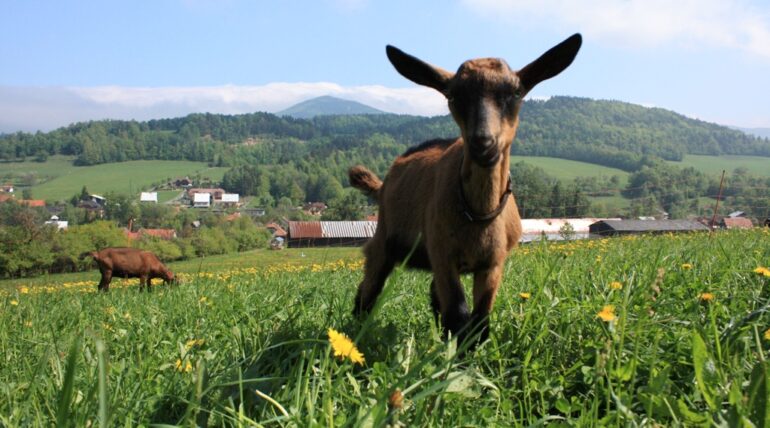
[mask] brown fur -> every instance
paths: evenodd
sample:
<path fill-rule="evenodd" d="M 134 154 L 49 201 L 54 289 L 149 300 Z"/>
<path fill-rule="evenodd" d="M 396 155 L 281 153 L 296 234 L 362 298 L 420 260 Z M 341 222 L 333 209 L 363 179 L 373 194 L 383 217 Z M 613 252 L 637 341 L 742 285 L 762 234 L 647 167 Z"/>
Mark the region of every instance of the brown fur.
<path fill-rule="evenodd" d="M 113 277 L 124 278 L 140 278 L 140 291 L 146 286 L 149 292 L 151 288 L 151 282 L 153 278 L 162 278 L 166 284 L 175 282 L 174 274 L 151 252 L 133 248 L 119 247 L 115 248 L 107 248 L 94 252 L 84 253 L 81 257 L 91 256 L 97 263 L 102 276 L 97 290 L 106 292 Z"/>
<path fill-rule="evenodd" d="M 492 58 L 467 61 L 454 74 L 423 62 L 389 45 L 387 51 L 390 61 L 401 74 L 414 82 L 437 89 L 448 98 L 449 108 L 463 135 L 455 140 L 431 141 L 412 149 L 395 159 L 383 182 L 363 166 L 354 166 L 349 172 L 351 184 L 379 202 L 378 226 L 374 236 L 363 249 L 366 257 L 365 276 L 356 295 L 354 313 L 361 314 L 372 309 L 387 277 L 396 263 L 406 260 L 408 266 L 432 270 L 431 299 L 434 314 L 452 334 L 462 338 L 474 333 L 483 341 L 488 335 L 488 315 L 493 305 L 502 274 L 505 259 L 521 236 L 520 217 L 513 197 L 507 197 L 509 174 L 509 150 L 518 126 L 518 114 L 522 98 L 534 85 L 559 73 L 571 64 L 581 44 L 581 35 L 573 35 L 518 72 L 513 72 L 504 61 Z M 460 279 L 462 273 L 473 273 L 473 312 L 469 313 Z"/>

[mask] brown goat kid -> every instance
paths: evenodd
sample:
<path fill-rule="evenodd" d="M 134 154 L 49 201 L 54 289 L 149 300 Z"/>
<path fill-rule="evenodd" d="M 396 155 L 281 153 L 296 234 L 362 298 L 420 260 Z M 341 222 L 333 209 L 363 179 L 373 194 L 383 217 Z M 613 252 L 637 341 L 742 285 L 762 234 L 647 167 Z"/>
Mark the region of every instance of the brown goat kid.
<path fill-rule="evenodd" d="M 97 290 L 106 292 L 113 277 L 124 278 L 140 278 L 140 291 L 146 286 L 149 292 L 151 288 L 151 282 L 153 278 L 162 278 L 166 284 L 176 282 L 174 274 L 159 260 L 155 254 L 149 251 L 124 247 L 106 248 L 99 251 L 83 253 L 80 258 L 91 256 L 97 263 L 102 276 Z"/>
<path fill-rule="evenodd" d="M 379 204 L 378 225 L 374 236 L 365 246 L 365 275 L 355 299 L 354 314 L 360 315 L 371 310 L 395 264 L 405 260 L 408 266 L 432 271 L 431 300 L 434 316 L 442 321 L 443 327 L 461 340 L 476 333 L 482 342 L 489 336 L 488 315 L 493 305 L 507 255 L 518 242 L 521 234 L 520 217 L 512 194 L 509 173 L 510 146 L 515 136 L 522 99 L 536 84 L 557 75 L 571 64 L 583 41 L 576 33 L 515 73 L 503 60 L 492 58 L 468 60 L 454 73 L 430 65 L 391 46 L 386 49 L 389 60 L 400 74 L 416 83 L 436 89 L 447 98 L 450 111 L 461 132 L 461 138 L 449 140 L 433 140 L 412 148 L 396 158 L 383 182 L 363 166 L 355 166 L 349 170 L 350 184 L 377 200 Z M 462 273 L 473 273 L 473 312 L 469 313 L 460 279 Z"/>

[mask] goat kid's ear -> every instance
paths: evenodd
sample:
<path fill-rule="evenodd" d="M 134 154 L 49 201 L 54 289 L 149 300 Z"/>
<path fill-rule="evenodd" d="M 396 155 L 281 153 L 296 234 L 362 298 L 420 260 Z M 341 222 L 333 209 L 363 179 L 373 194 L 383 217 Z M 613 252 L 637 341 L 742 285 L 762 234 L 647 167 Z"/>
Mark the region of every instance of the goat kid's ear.
<path fill-rule="evenodd" d="M 531 90 L 534 86 L 543 81 L 559 74 L 571 64 L 576 56 L 582 44 L 582 37 L 578 32 L 555 46 L 546 52 L 537 59 L 518 71 L 519 78 L 527 91 Z"/>
<path fill-rule="evenodd" d="M 447 85 L 448 81 L 453 77 L 453 73 L 438 67 L 433 66 L 415 57 L 410 55 L 391 45 L 386 45 L 386 52 L 389 60 L 400 74 L 415 83 L 433 88 L 446 95 Z"/>

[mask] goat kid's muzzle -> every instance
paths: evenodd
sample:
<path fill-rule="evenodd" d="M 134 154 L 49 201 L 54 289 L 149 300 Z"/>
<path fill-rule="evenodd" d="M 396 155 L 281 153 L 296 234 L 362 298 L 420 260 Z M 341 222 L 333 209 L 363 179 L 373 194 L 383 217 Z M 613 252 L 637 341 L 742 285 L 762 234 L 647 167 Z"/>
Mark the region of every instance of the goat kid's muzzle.
<path fill-rule="evenodd" d="M 501 154 L 497 142 L 495 138 L 481 137 L 473 137 L 468 139 L 469 153 L 472 161 L 478 165 L 485 168 L 492 167 L 499 161 Z"/>

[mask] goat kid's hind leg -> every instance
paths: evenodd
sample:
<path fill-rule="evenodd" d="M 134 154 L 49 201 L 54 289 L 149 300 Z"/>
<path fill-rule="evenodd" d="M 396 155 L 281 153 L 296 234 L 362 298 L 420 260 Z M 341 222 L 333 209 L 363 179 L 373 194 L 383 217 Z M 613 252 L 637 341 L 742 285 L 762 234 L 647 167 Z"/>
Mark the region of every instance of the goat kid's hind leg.
<path fill-rule="evenodd" d="M 358 316 L 370 312 L 383 288 L 386 280 L 394 267 L 394 261 L 387 256 L 379 257 L 374 257 L 368 254 L 366 255 L 364 280 L 360 283 L 354 303 L 353 315 Z"/>
<path fill-rule="evenodd" d="M 435 279 L 431 281 L 430 289 L 431 307 L 434 317 L 434 321 L 438 327 L 439 324 L 439 319 L 441 312 L 441 308 L 437 289 L 436 288 L 436 284 Z"/>
<path fill-rule="evenodd" d="M 469 330 L 469 334 L 479 334 L 479 343 L 488 339 L 489 333 L 489 315 L 493 306 L 502 275 L 502 265 L 495 266 L 485 271 L 475 273 L 474 278 L 473 297 L 474 295 L 474 306 L 470 321 Z"/>

